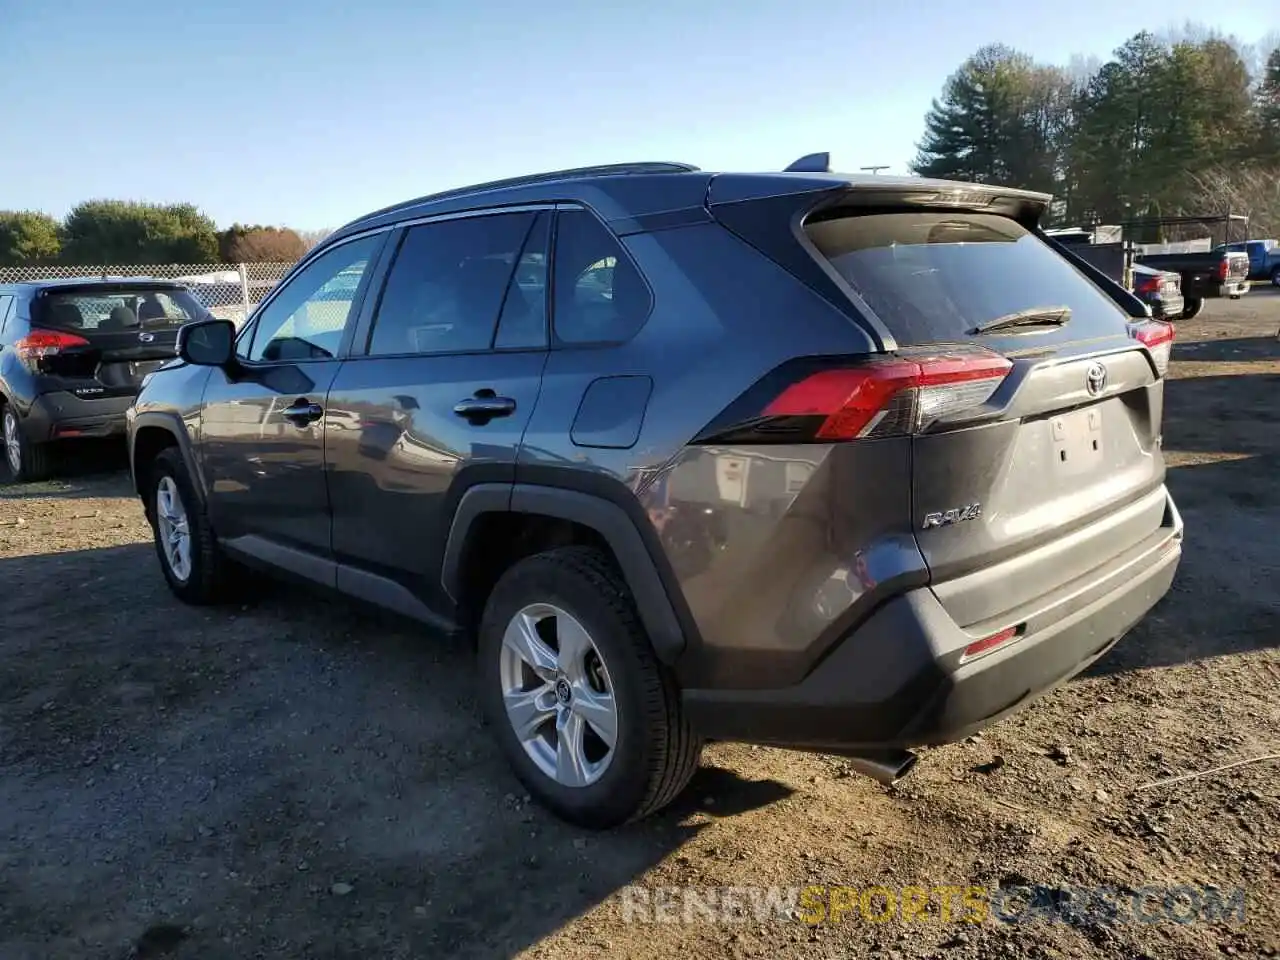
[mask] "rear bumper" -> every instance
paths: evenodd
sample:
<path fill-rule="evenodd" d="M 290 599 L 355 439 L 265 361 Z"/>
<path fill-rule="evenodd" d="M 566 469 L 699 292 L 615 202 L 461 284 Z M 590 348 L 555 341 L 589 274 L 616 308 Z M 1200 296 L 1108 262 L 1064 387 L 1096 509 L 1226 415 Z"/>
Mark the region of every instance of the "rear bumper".
<path fill-rule="evenodd" d="M 968 663 L 959 663 L 963 649 L 978 638 L 957 626 L 929 587 L 911 591 L 890 600 L 846 638 L 799 684 L 777 690 L 686 690 L 683 698 L 694 728 L 708 738 L 833 751 L 856 752 L 952 742 L 1007 715 L 1076 674 L 1102 656 L 1163 597 L 1171 585 L 1181 555 L 1182 523 L 1170 500 L 1167 521 L 1157 533 L 1095 573 L 1054 591 L 1051 604 L 1036 611 L 1037 630 Z"/>
<path fill-rule="evenodd" d="M 28 441 L 39 443 L 65 438 L 124 436 L 126 425 L 125 413 L 135 398 L 131 396 L 97 399 L 81 399 L 68 392 L 59 391 L 41 395 L 32 403 L 23 422 L 23 429 Z"/>
<path fill-rule="evenodd" d="M 1226 281 L 1210 286 L 1208 296 L 1213 297 L 1237 297 L 1248 293 L 1251 287 L 1249 280 L 1244 279 Z"/>
<path fill-rule="evenodd" d="M 1181 296 L 1175 297 L 1154 298 L 1146 302 L 1151 306 L 1153 317 L 1160 319 L 1178 320 L 1185 309 L 1185 299 Z"/>

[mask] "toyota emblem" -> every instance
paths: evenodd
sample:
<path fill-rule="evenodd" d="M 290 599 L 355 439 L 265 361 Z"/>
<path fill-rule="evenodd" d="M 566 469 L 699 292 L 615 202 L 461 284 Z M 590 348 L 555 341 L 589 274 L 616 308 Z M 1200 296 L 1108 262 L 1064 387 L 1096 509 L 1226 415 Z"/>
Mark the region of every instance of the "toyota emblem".
<path fill-rule="evenodd" d="M 154 334 L 147 332 L 142 332 L 138 334 L 139 341 L 146 343 L 153 342 L 155 338 Z"/>
<path fill-rule="evenodd" d="M 1086 387 L 1089 394 L 1095 396 L 1103 392 L 1107 384 L 1107 369 L 1102 363 L 1094 362 L 1088 368 L 1086 372 Z"/>

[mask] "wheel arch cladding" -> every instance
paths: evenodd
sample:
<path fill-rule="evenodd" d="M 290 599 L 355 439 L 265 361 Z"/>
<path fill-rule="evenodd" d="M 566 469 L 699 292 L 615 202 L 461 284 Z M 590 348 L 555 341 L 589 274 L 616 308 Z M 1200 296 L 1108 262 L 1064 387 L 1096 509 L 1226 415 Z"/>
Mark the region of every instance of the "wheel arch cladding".
<path fill-rule="evenodd" d="M 206 497 L 203 474 L 198 470 L 186 429 L 176 416 L 159 412 L 139 413 L 131 432 L 129 457 L 135 490 L 142 496 L 145 476 L 140 467 L 153 459 L 166 448 L 176 447 L 186 466 L 195 492 L 203 501 Z"/>
<path fill-rule="evenodd" d="M 529 484 L 477 484 L 463 493 L 451 525 L 442 563 L 441 580 L 445 592 L 455 600 L 462 595 L 467 540 L 482 515 L 497 512 L 549 517 L 576 523 L 598 534 L 614 555 L 658 658 L 667 665 L 674 664 L 686 648 L 686 635 L 653 557 L 633 519 L 621 506 L 601 496 L 570 489 Z"/>

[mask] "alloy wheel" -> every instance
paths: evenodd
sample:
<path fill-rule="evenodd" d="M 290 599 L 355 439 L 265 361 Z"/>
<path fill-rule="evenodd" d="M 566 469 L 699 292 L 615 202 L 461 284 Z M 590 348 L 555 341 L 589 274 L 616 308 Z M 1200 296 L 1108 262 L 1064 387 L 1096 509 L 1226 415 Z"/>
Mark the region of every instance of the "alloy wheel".
<path fill-rule="evenodd" d="M 157 532 L 167 564 L 175 577 L 185 582 L 191 575 L 191 542 L 188 517 L 176 483 L 171 476 L 162 476 L 157 485 L 155 499 Z"/>
<path fill-rule="evenodd" d="M 17 418 L 13 411 L 6 408 L 3 417 L 3 431 L 7 463 L 12 475 L 16 478 L 20 474 L 22 466 L 22 456 L 21 443 Z"/>
<path fill-rule="evenodd" d="M 525 606 L 512 617 L 504 633 L 500 655 L 500 679 L 506 715 L 523 749 L 542 773 L 562 786 L 582 788 L 595 783 L 604 774 L 613 758 L 619 726 L 616 701 L 608 670 L 587 629 L 563 608 L 540 603 Z"/>

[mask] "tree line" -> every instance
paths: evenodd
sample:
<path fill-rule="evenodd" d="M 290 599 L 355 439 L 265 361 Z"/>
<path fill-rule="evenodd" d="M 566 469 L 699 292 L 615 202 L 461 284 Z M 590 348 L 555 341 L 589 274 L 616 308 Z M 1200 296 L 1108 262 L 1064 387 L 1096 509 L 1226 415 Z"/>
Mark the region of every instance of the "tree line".
<path fill-rule="evenodd" d="M 1039 63 L 1024 53 L 1002 45 L 983 46 L 958 68 L 928 111 L 913 170 L 921 175 L 1022 187 L 1054 194 L 1053 219 L 1068 224 L 1114 223 L 1139 217 L 1239 213 L 1250 215 L 1251 237 L 1280 237 L 1280 46 L 1274 41 L 1252 49 L 1195 27 L 1163 39 L 1147 31 L 1130 38 L 1106 62 L 1065 66 Z"/>
<path fill-rule="evenodd" d="M 77 205 L 60 221 L 45 213 L 30 211 L 0 211 L 0 266 L 65 265 L 130 265 L 180 263 L 294 262 L 321 239 L 328 231 L 298 231 L 283 227 L 235 224 L 222 230 L 193 204 L 158 204 L 113 200 L 90 200 Z"/>

